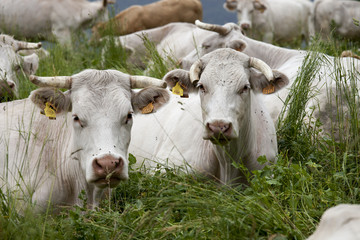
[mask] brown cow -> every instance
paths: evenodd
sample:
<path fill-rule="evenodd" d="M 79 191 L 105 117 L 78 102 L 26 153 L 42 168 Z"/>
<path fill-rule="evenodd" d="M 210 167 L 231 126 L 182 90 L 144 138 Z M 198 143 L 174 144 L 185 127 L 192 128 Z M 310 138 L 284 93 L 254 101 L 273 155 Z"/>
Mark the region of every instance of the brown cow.
<path fill-rule="evenodd" d="M 115 35 L 126 35 L 138 31 L 162 26 L 172 22 L 185 22 L 194 23 L 198 19 L 202 20 L 202 5 L 200 0 L 161 0 L 144 6 L 136 5 L 132 6 L 117 14 L 114 18 L 107 22 L 99 23 L 92 28 L 95 38 L 106 35 L 110 30 Z"/>

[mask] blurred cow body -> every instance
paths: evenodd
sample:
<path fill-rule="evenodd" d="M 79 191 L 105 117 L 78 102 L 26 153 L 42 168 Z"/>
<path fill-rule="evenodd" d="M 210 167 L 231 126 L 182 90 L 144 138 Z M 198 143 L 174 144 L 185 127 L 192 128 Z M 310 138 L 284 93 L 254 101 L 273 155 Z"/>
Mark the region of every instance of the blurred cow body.
<path fill-rule="evenodd" d="M 360 40 L 360 26 L 355 25 L 355 20 L 360 21 L 360 2 L 356 1 L 347 1 L 325 0 L 316 0 L 314 7 L 314 16 L 315 32 L 320 34 L 323 39 L 327 39 L 330 35 L 333 30 L 332 27 L 335 27 L 334 34 L 335 36 L 342 37 L 347 39 L 356 40 Z"/>
<path fill-rule="evenodd" d="M 17 37 L 26 38 L 41 38 L 50 40 L 54 37 L 61 43 L 69 43 L 71 39 L 71 34 L 73 31 L 87 27 L 100 19 L 107 18 L 107 0 L 92 2 L 85 0 L 53 0 L 0 0 L 0 31 Z"/>
<path fill-rule="evenodd" d="M 200 0 L 162 0 L 143 6 L 135 5 L 128 8 L 116 15 L 115 18 L 108 22 L 100 23 L 93 27 L 93 34 L 97 37 L 107 35 L 106 31 L 112 29 L 111 33 L 115 35 L 124 35 L 143 30 L 159 27 L 172 22 L 183 22 L 194 23 L 198 19 L 202 20 L 202 5 Z"/>
<path fill-rule="evenodd" d="M 312 13 L 312 3 L 306 0 L 227 0 L 223 7 L 229 11 L 237 11 L 238 19 L 238 23 L 242 29 L 249 37 L 269 43 L 276 42 L 290 42 L 305 36 L 306 41 L 313 32 Z"/>

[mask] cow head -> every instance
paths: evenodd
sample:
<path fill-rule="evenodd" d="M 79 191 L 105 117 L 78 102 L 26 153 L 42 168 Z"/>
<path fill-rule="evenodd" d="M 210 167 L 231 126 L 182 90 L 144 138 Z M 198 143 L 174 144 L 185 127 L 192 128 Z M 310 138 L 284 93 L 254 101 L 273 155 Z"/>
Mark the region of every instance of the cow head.
<path fill-rule="evenodd" d="M 18 87 L 19 83 L 17 78 L 17 74 L 21 72 L 25 73 L 27 75 L 34 74 L 38 67 L 39 57 L 35 54 L 29 55 L 24 57 L 18 54 L 18 51 L 28 49 L 37 49 L 41 47 L 41 43 L 32 43 L 21 41 L 16 40 L 9 36 L 0 34 L 0 95 L 0 99 L 17 96 L 18 92 Z"/>
<path fill-rule="evenodd" d="M 184 70 L 174 70 L 168 73 L 164 78 L 170 88 L 174 87 L 178 83 L 190 92 L 197 91 L 200 96 L 203 120 L 204 130 L 203 138 L 208 139 L 216 143 L 223 144 L 239 137 L 240 131 L 245 129 L 248 122 L 256 107 L 252 106 L 252 101 L 254 98 L 255 94 L 273 93 L 279 90 L 288 84 L 288 78 L 284 75 L 276 70 L 272 70 L 267 64 L 258 59 L 250 57 L 240 52 L 230 49 L 218 49 L 204 56 L 193 64 L 189 72 Z"/>
<path fill-rule="evenodd" d="M 30 98 L 43 112 L 52 111 L 53 116 L 70 112 L 72 117 L 72 151 L 71 158 L 78 160 L 87 182 L 99 188 L 109 187 L 115 187 L 120 181 L 128 178 L 128 149 L 133 118 L 133 114 L 140 111 L 147 113 L 154 111 L 168 101 L 169 96 L 166 90 L 158 87 L 165 87 L 166 83 L 157 79 L 140 76 L 130 76 L 115 70 L 85 70 L 77 74 L 67 77 L 41 77 L 31 76 L 31 82 L 43 87 L 32 92 Z M 142 88 L 147 87 L 136 93 L 132 92 L 131 88 Z M 70 90 L 63 92 L 55 88 L 65 88 Z"/>
<path fill-rule="evenodd" d="M 244 32 L 252 28 L 252 21 L 254 12 L 255 10 L 256 14 L 260 14 L 264 12 L 267 8 L 263 2 L 259 0 L 227 0 L 223 5 L 226 10 L 231 11 L 237 11 L 238 23 Z"/>
<path fill-rule="evenodd" d="M 108 12 L 107 8 L 108 4 L 114 4 L 115 2 L 116 1 L 108 0 L 100 0 L 98 1 L 90 2 L 86 1 L 86 4 L 81 6 L 81 15 L 80 13 L 81 22 L 79 22 L 79 26 L 82 28 L 91 26 L 99 22 L 104 22 L 109 20 L 108 16 Z"/>
<path fill-rule="evenodd" d="M 220 25 L 204 23 L 198 20 L 195 21 L 196 26 L 202 29 L 214 32 L 214 34 L 210 35 L 202 41 L 201 46 L 200 44 L 200 49 L 196 49 L 191 52 L 185 57 L 182 60 L 182 68 L 188 70 L 193 63 L 200 57 L 204 56 L 204 55 L 213 51 L 220 48 L 230 48 L 242 52 L 246 47 L 246 43 L 241 39 L 245 37 L 244 36 L 241 31 L 240 27 L 234 23 L 228 23 L 224 25 Z"/>

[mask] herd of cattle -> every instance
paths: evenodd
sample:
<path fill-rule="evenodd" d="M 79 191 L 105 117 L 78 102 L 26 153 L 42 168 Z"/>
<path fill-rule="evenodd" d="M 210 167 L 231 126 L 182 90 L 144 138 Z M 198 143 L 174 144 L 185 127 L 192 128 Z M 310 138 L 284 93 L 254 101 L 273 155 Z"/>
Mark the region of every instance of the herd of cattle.
<path fill-rule="evenodd" d="M 106 21 L 108 1 L 64 0 L 28 0 L 24 3 L 20 0 L 1 0 L 0 8 L 0 96 L 17 96 L 19 84 L 16 71 L 23 71 L 33 83 L 40 86 L 26 99 L 0 103 L 0 186 L 23 198 L 29 197 L 40 211 L 46 210 L 49 200 L 54 206 L 79 204 L 78 194 L 85 189 L 89 205 L 95 207 L 103 197 L 105 188 L 117 186 L 119 182 L 128 178 L 128 152 L 134 154 L 139 161 L 149 166 L 160 163 L 202 173 L 225 184 L 247 182 L 243 172 L 233 165 L 232 161 L 241 162 L 251 171 L 264 168 L 256 159 L 265 155 L 268 162 L 276 162 L 277 145 L 275 124 L 299 72 L 310 52 L 303 50 L 293 50 L 272 45 L 272 41 L 287 42 L 303 36 L 306 41 L 316 34 L 327 38 L 335 25 L 335 33 L 350 39 L 360 38 L 360 27 L 355 25 L 354 19 L 360 19 L 360 3 L 355 1 L 327 0 L 226 0 L 224 8 L 238 13 L 239 24 L 229 23 L 222 25 L 202 23 L 202 6 L 200 0 L 164 0 L 143 6 L 133 6 L 120 13 L 113 19 Z M 34 53 L 23 56 L 20 51 L 41 48 L 41 43 L 31 43 L 16 40 L 8 34 L 21 38 L 42 38 L 70 45 L 71 32 L 92 25 L 94 39 L 99 39 L 112 31 L 117 44 L 125 48 L 131 53 L 128 60 L 141 67 L 147 67 L 142 57 L 146 52 L 143 40 L 144 36 L 156 44 L 157 51 L 164 57 L 179 60 L 182 68 L 170 71 L 161 80 L 143 76 L 133 76 L 114 70 L 100 70 L 88 69 L 71 76 L 42 77 L 34 76 L 39 64 L 39 57 Z M 331 122 L 335 120 L 331 110 L 337 108 L 335 101 L 330 101 L 338 92 L 336 79 L 341 76 L 345 82 L 354 76 L 359 77 L 360 60 L 353 58 L 340 58 L 318 53 L 319 68 L 313 73 L 311 89 L 318 94 L 306 104 L 306 111 L 323 123 L 324 134 L 332 134 Z M 310 239 L 359 239 L 360 210 L 358 206 L 342 205 L 328 211 L 321 220 L 319 228 Z M 171 90 L 181 96 L 169 94 Z M 62 93 L 58 88 L 69 89 Z M 132 88 L 144 88 L 133 92 Z"/>

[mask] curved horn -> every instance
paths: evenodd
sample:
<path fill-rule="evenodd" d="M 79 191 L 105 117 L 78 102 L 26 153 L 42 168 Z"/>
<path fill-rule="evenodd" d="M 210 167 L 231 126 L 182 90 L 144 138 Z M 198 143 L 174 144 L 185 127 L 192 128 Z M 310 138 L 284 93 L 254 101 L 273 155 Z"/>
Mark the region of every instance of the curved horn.
<path fill-rule="evenodd" d="M 251 57 L 250 58 L 249 63 L 250 67 L 252 67 L 258 70 L 262 73 L 264 74 L 268 81 L 273 81 L 275 79 L 273 73 L 273 72 L 269 65 L 268 65 L 263 61 L 257 58 Z"/>
<path fill-rule="evenodd" d="M 72 80 L 71 76 L 66 76 L 46 77 L 42 77 L 31 75 L 30 77 L 30 81 L 36 85 L 40 86 L 41 87 L 51 87 L 60 88 L 71 89 L 72 81 Z"/>
<path fill-rule="evenodd" d="M 219 34 L 224 36 L 228 34 L 231 30 L 231 28 L 225 27 L 220 25 L 204 23 L 199 20 L 196 20 L 195 22 L 196 26 L 202 29 L 212 31 L 219 33 Z"/>
<path fill-rule="evenodd" d="M 166 88 L 167 86 L 166 82 L 162 80 L 159 79 L 146 76 L 130 76 L 130 80 L 131 88 L 144 88 L 150 86 L 154 86 L 162 88 Z"/>
<path fill-rule="evenodd" d="M 190 69 L 189 73 L 190 77 L 190 80 L 193 85 L 198 82 L 200 78 L 200 74 L 202 66 L 202 63 L 200 59 L 199 59 L 195 62 L 194 62 Z"/>
<path fill-rule="evenodd" d="M 21 41 L 15 40 L 17 47 L 17 48 L 13 50 L 17 51 L 22 50 L 35 49 L 39 49 L 42 45 L 42 43 L 40 42 L 36 43 Z"/>

